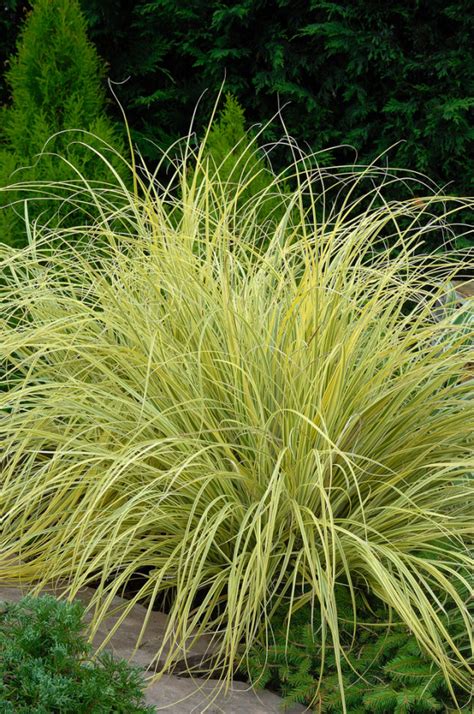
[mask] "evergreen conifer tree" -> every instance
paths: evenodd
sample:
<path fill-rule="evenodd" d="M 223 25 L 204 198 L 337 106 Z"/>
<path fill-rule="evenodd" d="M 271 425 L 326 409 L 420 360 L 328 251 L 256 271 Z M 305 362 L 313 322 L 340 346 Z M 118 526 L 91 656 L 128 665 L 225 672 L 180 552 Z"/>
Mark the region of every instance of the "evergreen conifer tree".
<path fill-rule="evenodd" d="M 11 105 L 3 108 L 0 129 L 0 186 L 32 180 L 80 181 L 75 170 L 59 157 L 64 157 L 89 180 L 102 180 L 110 175 L 105 163 L 81 142 L 85 142 L 104 152 L 105 143 L 120 151 L 121 142 L 114 127 L 105 115 L 104 69 L 94 47 L 87 37 L 86 24 L 78 0 L 36 0 L 20 34 L 17 56 L 12 58 L 6 78 L 11 94 Z M 28 198 L 28 214 L 30 221 L 41 215 L 41 220 L 51 220 L 60 205 L 57 201 L 38 201 L 24 192 L 8 192 L 0 196 L 0 240 L 17 246 L 26 243 L 23 199 Z M 14 207 L 5 208 L 13 199 Z M 82 132 L 92 133 L 95 139 Z M 107 155 L 112 159 L 112 154 L 106 150 Z"/>
<path fill-rule="evenodd" d="M 262 225 L 269 220 L 273 222 L 280 221 L 286 211 L 284 194 L 288 191 L 286 185 L 281 181 L 275 182 L 275 175 L 266 156 L 258 144 L 257 137 L 253 131 L 247 129 L 243 108 L 232 94 L 227 93 L 223 107 L 210 129 L 205 142 L 203 159 L 207 164 L 210 175 L 215 174 L 227 199 L 235 198 L 238 207 L 245 216 L 246 205 L 256 211 L 257 224 Z M 253 199 L 260 194 L 263 200 L 257 202 Z M 240 191 L 237 196 L 237 186 Z"/>

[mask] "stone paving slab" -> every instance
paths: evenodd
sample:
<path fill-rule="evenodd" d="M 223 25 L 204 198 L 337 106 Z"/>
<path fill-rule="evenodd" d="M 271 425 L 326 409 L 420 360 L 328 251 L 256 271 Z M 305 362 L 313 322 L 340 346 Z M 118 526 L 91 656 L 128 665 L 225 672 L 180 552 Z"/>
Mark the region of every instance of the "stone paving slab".
<path fill-rule="evenodd" d="M 158 712 L 169 712 L 173 714 L 238 714 L 282 714 L 282 701 L 277 695 L 265 690 L 254 692 L 246 683 L 235 682 L 228 693 L 216 693 L 219 683 L 214 680 L 206 680 L 183 678 L 169 675 L 165 675 L 157 682 L 149 686 L 147 693 L 147 702 L 156 706 Z M 298 705 L 286 710 L 286 714 L 296 714 L 307 711 L 303 706 Z"/>
<path fill-rule="evenodd" d="M 219 681 L 170 675 L 164 675 L 157 681 L 149 685 L 146 694 L 147 703 L 155 705 L 156 710 L 176 714 L 282 714 L 281 699 L 276 695 L 267 691 L 256 692 L 244 683 L 235 682 L 227 693 L 218 690 Z M 142 605 L 135 605 L 105 647 L 117 657 L 127 659 L 147 670 L 157 650 L 161 645 L 167 622 L 166 614 L 152 611 L 140 648 L 133 654 L 133 649 L 142 625 L 146 610 Z M 198 640 L 186 654 L 186 661 L 189 666 L 196 666 L 206 660 L 212 651 L 211 639 L 203 637 Z M 116 610 L 127 602 L 118 596 L 112 600 L 112 612 L 102 624 L 93 640 L 94 647 L 98 647 L 103 641 L 118 617 Z M 15 602 L 28 593 L 28 588 L 0 585 L 0 601 Z M 87 606 L 94 593 L 93 588 L 85 588 L 78 592 L 77 599 Z M 297 714 L 308 710 L 299 705 L 287 710 L 287 714 Z M 43 590 L 42 592 L 53 592 L 57 595 L 65 589 L 56 587 Z M 87 613 L 86 619 L 90 621 L 91 613 Z"/>
<path fill-rule="evenodd" d="M 143 668 L 148 669 L 156 653 L 162 645 L 164 636 L 168 622 L 167 616 L 161 612 L 151 611 L 139 649 L 132 653 L 148 609 L 136 603 L 107 643 L 107 649 L 113 653 L 117 658 L 124 658 Z M 97 649 L 104 641 L 120 617 L 120 613 L 129 602 L 116 595 L 111 602 L 108 615 L 101 623 L 92 641 L 93 646 Z M 187 667 L 195 667 L 206 661 L 212 654 L 213 647 L 209 637 L 203 636 L 188 646 L 182 665 L 177 664 L 177 671 L 183 671 L 185 658 Z M 27 592 L 27 588 L 0 586 L 0 600 L 17 601 Z M 86 587 L 79 590 L 75 598 L 81 602 L 87 607 L 95 593 L 92 588 Z M 165 646 L 162 656 L 154 663 L 153 668 L 158 669 L 164 665 L 169 648 Z M 65 587 L 52 587 L 43 589 L 43 593 L 50 592 L 57 596 L 65 591 Z M 85 622 L 90 622 L 93 616 L 90 610 L 85 617 Z"/>

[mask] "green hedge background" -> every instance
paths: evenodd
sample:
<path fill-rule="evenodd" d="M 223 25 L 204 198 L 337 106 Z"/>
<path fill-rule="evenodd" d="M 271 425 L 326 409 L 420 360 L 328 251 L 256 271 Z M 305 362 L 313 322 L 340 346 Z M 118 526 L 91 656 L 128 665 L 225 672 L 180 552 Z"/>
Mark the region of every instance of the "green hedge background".
<path fill-rule="evenodd" d="M 347 143 L 357 148 L 359 160 L 370 160 L 401 139 L 405 140 L 390 151 L 389 164 L 422 171 L 451 191 L 465 195 L 474 192 L 473 165 L 468 153 L 473 138 L 474 64 L 471 46 L 474 21 L 470 0 L 348 0 L 335 1 L 313 0 L 138 0 L 80 0 L 89 25 L 89 35 L 105 62 L 112 81 L 129 80 L 116 89 L 129 117 L 135 137 L 145 157 L 153 162 L 159 152 L 152 142 L 163 147 L 188 131 L 190 118 L 201 92 L 208 89 L 197 114 L 198 128 L 205 124 L 225 75 L 225 88 L 239 100 L 250 123 L 266 121 L 285 103 L 284 118 L 288 131 L 298 142 L 314 150 Z M 15 46 L 15 40 L 29 3 L 17 0 L 4 0 L 1 24 L 0 60 L 4 65 Z M 269 140 L 280 138 L 282 126 L 276 120 L 263 137 Z M 0 101 L 9 102 L 7 87 L 2 79 Z M 354 160 L 353 151 L 339 153 L 338 158 Z M 119 109 L 110 103 L 110 110 L 119 120 Z"/>

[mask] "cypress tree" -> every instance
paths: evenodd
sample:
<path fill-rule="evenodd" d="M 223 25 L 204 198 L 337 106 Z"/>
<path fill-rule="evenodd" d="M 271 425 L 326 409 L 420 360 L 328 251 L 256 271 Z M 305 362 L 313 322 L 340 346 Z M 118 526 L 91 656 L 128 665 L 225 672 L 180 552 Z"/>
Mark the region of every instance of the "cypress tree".
<path fill-rule="evenodd" d="M 17 46 L 18 54 L 10 60 L 10 67 L 6 74 L 6 81 L 10 89 L 12 103 L 3 109 L 0 130 L 0 181 L 2 186 L 18 181 L 42 180 L 63 181 L 78 181 L 77 173 L 60 156 L 66 158 L 89 180 L 99 180 L 110 176 L 108 169 L 96 154 L 81 143 L 85 141 L 103 152 L 105 142 L 120 151 L 122 144 L 113 125 L 105 115 L 104 68 L 94 47 L 87 37 L 87 27 L 78 0 L 36 0 L 20 34 Z M 0 240 L 17 246 L 26 243 L 26 233 L 23 216 L 24 210 L 21 199 L 28 197 L 28 213 L 30 221 L 41 215 L 41 220 L 50 220 L 56 213 L 60 203 L 51 201 L 39 201 L 23 194 L 7 192 L 0 200 L 4 205 L 16 200 L 15 207 L 0 210 Z M 92 133 L 94 138 L 84 135 L 84 131 Z"/>
<path fill-rule="evenodd" d="M 285 194 L 289 188 L 281 181 L 275 184 L 275 177 L 266 156 L 257 143 L 258 138 L 252 130 L 247 129 L 245 116 L 243 108 L 231 93 L 227 93 L 223 107 L 211 127 L 205 142 L 203 159 L 208 161 L 209 172 L 218 176 L 219 182 L 228 199 L 236 197 L 237 188 L 245 186 L 237 195 L 237 206 L 241 209 L 252 206 L 256 211 L 255 217 L 257 224 L 264 225 L 267 221 L 278 222 L 285 213 Z M 264 198 L 255 207 L 255 198 L 258 194 Z"/>

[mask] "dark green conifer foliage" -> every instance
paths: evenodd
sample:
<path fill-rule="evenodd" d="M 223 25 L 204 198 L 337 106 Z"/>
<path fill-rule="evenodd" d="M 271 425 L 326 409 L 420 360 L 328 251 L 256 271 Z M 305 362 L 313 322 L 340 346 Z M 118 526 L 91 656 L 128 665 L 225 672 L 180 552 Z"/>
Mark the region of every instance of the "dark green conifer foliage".
<path fill-rule="evenodd" d="M 390 165 L 422 171 L 457 194 L 472 195 L 474 180 L 470 147 L 473 137 L 474 61 L 472 51 L 474 19 L 471 0 L 394 0 L 390 3 L 377 0 L 236 0 L 232 2 L 211 0 L 79 0 L 90 23 L 90 36 L 110 65 L 110 76 L 118 82 L 131 78 L 118 90 L 143 155 L 152 160 L 159 158 L 160 150 L 187 133 L 192 112 L 201 93 L 207 89 L 197 119 L 205 126 L 222 81 L 243 106 L 249 122 L 264 122 L 277 112 L 277 97 L 284 106 L 284 119 L 289 132 L 302 145 L 317 150 L 343 143 L 353 144 L 361 161 L 370 160 L 393 144 L 402 141 L 390 153 Z M 277 121 L 266 133 L 266 138 L 278 139 L 282 131 Z M 20 8 L 24 0 L 6 0 L 6 7 Z M 10 32 L 21 13 L 14 11 L 8 25 Z M 354 155 L 348 150 L 346 158 L 353 161 Z"/>
<path fill-rule="evenodd" d="M 470 196 L 474 188 L 474 174 L 469 157 L 473 133 L 474 61 L 472 51 L 474 16 L 470 0 L 395 0 L 386 3 L 375 0 L 238 0 L 229 3 L 222 0 L 136 0 L 81 0 L 81 4 L 91 21 L 91 36 L 111 64 L 111 76 L 116 80 L 130 79 L 119 91 L 138 135 L 151 137 L 161 146 L 187 132 L 190 115 L 202 91 L 208 90 L 201 103 L 203 124 L 225 75 L 227 89 L 241 102 L 249 122 L 267 121 L 277 110 L 277 97 L 285 107 L 284 116 L 288 131 L 301 144 L 317 150 L 342 143 L 353 144 L 363 162 L 401 141 L 390 153 L 390 165 L 423 171 L 442 184 L 449 181 L 452 192 Z M 276 139 L 281 135 L 281 126 L 276 121 L 265 137 Z M 142 151 L 153 153 L 153 144 L 142 142 Z"/>
<path fill-rule="evenodd" d="M 413 714 L 442 711 L 460 711 L 466 714 L 470 711 L 468 701 L 469 693 L 457 692 L 460 709 L 453 701 L 444 678 L 420 648 L 415 638 L 403 627 L 395 624 L 390 627 L 382 626 L 387 614 L 381 606 L 359 608 L 356 636 L 353 640 L 353 608 L 347 589 L 339 588 L 338 609 L 341 621 L 341 636 L 349 654 L 349 662 L 342 661 L 346 707 L 349 714 Z M 322 664 L 319 634 L 320 614 L 316 608 L 312 613 L 309 605 L 297 611 L 291 620 L 287 644 L 287 624 L 283 607 L 274 618 L 274 641 L 268 645 L 256 644 L 241 669 L 260 687 L 267 687 L 282 694 L 286 708 L 296 703 L 311 705 L 310 711 L 334 714 L 342 714 L 343 708 L 335 659 L 329 651 L 324 663 L 324 674 L 318 692 L 318 682 Z M 466 641 L 464 625 L 460 622 L 450 623 L 451 634 L 456 638 Z"/>
<path fill-rule="evenodd" d="M 8 93 L 4 75 L 8 65 L 8 61 L 15 49 L 15 45 L 18 30 L 28 9 L 30 9 L 28 0 L 2 0 L 0 15 L 0 106 L 7 101 Z"/>
<path fill-rule="evenodd" d="M 104 69 L 94 47 L 87 38 L 86 23 L 77 0 L 36 0 L 19 37 L 17 56 L 11 59 L 6 79 L 11 92 L 11 104 L 3 109 L 0 130 L 0 182 L 3 187 L 15 181 L 43 180 L 78 181 L 76 172 L 55 154 L 65 156 L 87 179 L 98 180 L 110 177 L 109 171 L 94 153 L 79 143 L 85 141 L 103 151 L 105 142 L 120 150 L 121 144 L 114 127 L 105 114 Z M 26 234 L 23 218 L 23 208 L 20 202 L 14 209 L 0 211 L 0 240 L 17 246 L 26 242 Z M 29 202 L 28 211 L 30 221 L 42 213 L 42 220 L 50 219 L 56 210 L 57 203 Z M 1 202 L 22 199 L 26 196 L 10 193 L 2 196 Z M 84 135 L 82 131 L 91 132 L 97 140 Z M 49 141 L 50 136 L 62 132 Z M 44 148 L 45 154 L 37 158 Z"/>

